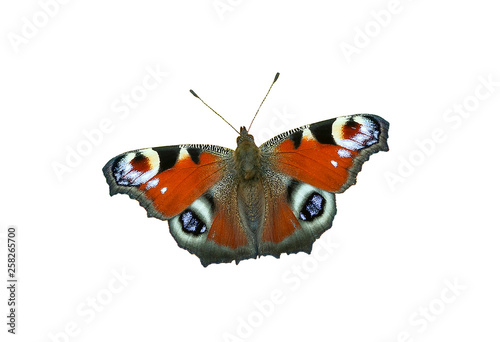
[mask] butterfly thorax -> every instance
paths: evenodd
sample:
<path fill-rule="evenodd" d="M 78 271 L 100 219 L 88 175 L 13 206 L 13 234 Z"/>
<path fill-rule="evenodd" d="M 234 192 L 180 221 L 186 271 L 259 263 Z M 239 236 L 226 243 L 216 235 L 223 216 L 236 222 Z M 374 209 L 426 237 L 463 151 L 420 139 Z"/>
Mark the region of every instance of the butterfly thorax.
<path fill-rule="evenodd" d="M 249 135 L 245 127 L 241 127 L 240 131 L 240 135 L 237 139 L 237 147 L 234 154 L 236 170 L 238 177 L 241 181 L 253 181 L 261 179 L 261 152 L 255 143 L 252 135 Z"/>

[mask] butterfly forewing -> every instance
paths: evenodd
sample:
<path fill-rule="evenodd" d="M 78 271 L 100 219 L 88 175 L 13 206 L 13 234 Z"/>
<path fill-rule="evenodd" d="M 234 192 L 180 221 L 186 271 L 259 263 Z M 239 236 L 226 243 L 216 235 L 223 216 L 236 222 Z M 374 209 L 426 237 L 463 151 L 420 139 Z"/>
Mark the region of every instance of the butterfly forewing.
<path fill-rule="evenodd" d="M 344 191 L 356 181 L 356 175 L 361 169 L 362 164 L 374 153 L 388 150 L 387 142 L 389 123 L 379 116 L 368 114 L 357 114 L 328 120 L 304 126 L 279 135 L 260 146 L 263 154 L 267 155 L 272 162 L 272 166 L 275 171 L 286 174 L 298 180 L 324 190 L 339 193 Z"/>

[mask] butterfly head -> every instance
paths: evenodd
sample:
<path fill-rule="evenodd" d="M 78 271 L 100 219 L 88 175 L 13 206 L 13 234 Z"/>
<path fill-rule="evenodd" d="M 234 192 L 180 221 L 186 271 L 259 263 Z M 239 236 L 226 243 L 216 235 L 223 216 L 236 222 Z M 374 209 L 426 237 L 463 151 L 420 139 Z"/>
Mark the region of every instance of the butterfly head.
<path fill-rule="evenodd" d="M 241 126 L 243 127 L 240 127 L 240 134 L 237 139 L 237 143 L 238 145 L 241 143 L 246 143 L 246 142 L 255 144 L 254 142 L 254 138 L 253 136 L 249 134 L 247 129 L 245 126 Z"/>
<path fill-rule="evenodd" d="M 243 179 L 247 180 L 258 179 L 260 175 L 260 151 L 254 141 L 254 137 L 248 133 L 247 127 L 240 127 L 240 134 L 237 139 L 237 147 L 235 151 L 235 160 L 239 174 Z"/>

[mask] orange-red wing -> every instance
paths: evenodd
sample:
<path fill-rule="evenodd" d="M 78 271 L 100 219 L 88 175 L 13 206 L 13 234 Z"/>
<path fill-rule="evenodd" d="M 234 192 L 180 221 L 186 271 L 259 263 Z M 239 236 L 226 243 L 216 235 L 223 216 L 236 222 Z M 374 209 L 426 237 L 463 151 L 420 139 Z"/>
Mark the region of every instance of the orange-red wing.
<path fill-rule="evenodd" d="M 351 185 L 355 183 L 357 174 L 360 170 L 363 162 L 367 160 L 372 153 L 388 150 L 387 142 L 389 123 L 377 115 L 357 114 L 328 120 L 305 126 L 279 135 L 261 146 L 262 152 L 270 158 L 274 170 L 321 189 L 332 192 L 343 192 Z"/>
<path fill-rule="evenodd" d="M 234 259 L 237 264 L 240 260 L 255 257 L 257 252 L 255 245 L 255 240 L 250 231 L 242 226 L 237 204 L 235 201 L 236 193 L 232 191 L 235 185 L 234 180 L 230 177 L 222 180 L 211 190 L 198 198 L 178 215 L 169 220 L 170 231 L 180 247 L 186 249 L 200 258 L 201 263 L 205 266 L 211 263 L 230 262 Z"/>
<path fill-rule="evenodd" d="M 192 203 L 222 178 L 227 164 L 226 160 L 231 157 L 233 151 L 221 147 L 208 145 L 179 145 L 136 150 L 122 154 L 110 160 L 102 170 L 110 187 L 110 194 L 123 193 L 138 201 L 147 211 L 149 216 L 153 216 L 162 219 L 168 219 L 178 214 Z"/>
<path fill-rule="evenodd" d="M 261 238 L 262 242 L 279 243 L 289 236 L 296 232 L 300 228 L 300 224 L 288 203 L 283 199 L 275 199 L 268 202 L 268 212 Z"/>
<path fill-rule="evenodd" d="M 235 249 L 247 245 L 249 242 L 244 230 L 241 226 L 238 213 L 236 213 L 237 207 L 230 204 L 225 208 L 220 208 L 215 214 L 207 239 L 212 241 L 218 245 L 227 247 L 231 249 Z"/>

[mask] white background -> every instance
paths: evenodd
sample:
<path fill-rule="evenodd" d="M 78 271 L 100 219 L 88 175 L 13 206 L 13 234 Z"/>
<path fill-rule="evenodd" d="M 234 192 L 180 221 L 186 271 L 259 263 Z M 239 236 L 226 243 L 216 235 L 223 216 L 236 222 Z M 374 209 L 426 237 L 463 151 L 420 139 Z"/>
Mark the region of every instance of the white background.
<path fill-rule="evenodd" d="M 38 341 L 201 341 L 305 341 L 462 341 L 499 339 L 500 302 L 498 196 L 498 136 L 500 100 L 500 61 L 498 8 L 490 1 L 246 1 L 70 1 L 42 7 L 50 1 L 25 0 L 0 4 L 2 35 L 0 73 L 0 130 L 2 195 L 0 224 L 2 284 L 0 292 L 1 340 Z M 235 126 L 248 125 L 277 70 L 282 74 L 251 129 L 259 143 L 285 130 L 337 116 L 365 112 L 381 115 L 391 123 L 388 153 L 378 153 L 365 164 L 356 185 L 337 197 L 338 213 L 331 228 L 314 244 L 313 257 L 302 253 L 277 259 L 269 257 L 203 268 L 196 257 L 177 247 L 166 223 L 146 216 L 144 209 L 124 195 L 111 198 L 100 168 L 112 157 L 130 149 L 185 143 L 208 143 L 235 148 L 236 134 L 187 91 L 191 88 Z M 16 337 L 7 334 L 6 232 L 9 224 L 18 228 L 18 324 Z M 144 97 L 127 117 L 113 110 L 113 104 L 134 92 Z M 139 93 L 148 68 L 169 72 L 154 89 Z M 110 120 L 113 129 L 90 145 L 84 133 L 97 130 L 102 120 Z M 92 149 L 72 166 L 67 166 L 68 151 L 84 145 Z M 58 178 L 53 165 L 67 165 L 66 171 Z M 463 120 L 456 108 L 466 105 L 470 109 Z M 481 84 L 480 78 L 494 82 L 489 92 Z M 124 271 L 129 279 L 121 283 L 113 280 Z M 342 51 L 348 44 L 357 51 L 350 55 Z M 98 312 L 87 303 L 97 297 Z M 256 303 L 264 303 L 266 315 L 261 314 Z M 281 294 L 277 303 L 268 302 Z"/>

